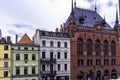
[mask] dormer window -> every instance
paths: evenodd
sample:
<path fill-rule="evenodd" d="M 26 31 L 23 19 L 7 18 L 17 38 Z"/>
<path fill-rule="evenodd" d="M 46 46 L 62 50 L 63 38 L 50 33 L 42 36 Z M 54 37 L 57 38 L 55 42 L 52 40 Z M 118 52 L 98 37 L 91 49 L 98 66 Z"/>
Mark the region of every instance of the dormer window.
<path fill-rule="evenodd" d="M 82 15 L 79 19 L 80 24 L 84 24 L 84 20 L 85 20 L 83 16 Z"/>

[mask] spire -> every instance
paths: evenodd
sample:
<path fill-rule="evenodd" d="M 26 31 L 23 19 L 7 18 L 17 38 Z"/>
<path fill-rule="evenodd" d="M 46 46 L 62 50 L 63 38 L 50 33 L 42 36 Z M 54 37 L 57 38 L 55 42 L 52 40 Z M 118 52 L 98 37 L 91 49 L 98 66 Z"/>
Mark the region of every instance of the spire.
<path fill-rule="evenodd" d="M 74 15 L 73 6 L 73 0 L 72 0 L 71 11 L 71 15 L 73 16 Z"/>
<path fill-rule="evenodd" d="M 76 0 L 75 0 L 74 4 L 74 8 L 76 8 Z"/>
<path fill-rule="evenodd" d="M 73 0 L 72 0 L 72 3 L 71 8 L 72 6 L 71 11 L 72 13 L 73 11 Z"/>
<path fill-rule="evenodd" d="M 119 24 L 118 15 L 118 10 L 116 5 L 116 19 L 115 23 L 116 25 Z"/>
<path fill-rule="evenodd" d="M 97 12 L 96 0 L 95 1 L 95 12 Z"/>

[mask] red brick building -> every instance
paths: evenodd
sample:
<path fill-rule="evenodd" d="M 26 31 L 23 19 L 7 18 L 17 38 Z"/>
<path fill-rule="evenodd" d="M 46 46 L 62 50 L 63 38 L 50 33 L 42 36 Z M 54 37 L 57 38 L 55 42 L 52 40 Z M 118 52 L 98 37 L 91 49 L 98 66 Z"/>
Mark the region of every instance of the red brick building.
<path fill-rule="evenodd" d="M 71 39 L 71 80 L 106 80 L 119 78 L 117 77 L 120 76 L 120 36 L 120 27 L 118 17 L 118 11 L 116 8 L 116 17 L 115 26 L 112 28 L 106 21 L 104 17 L 104 19 L 97 13 L 97 9 L 95 6 L 95 11 L 94 11 L 83 9 L 76 7 L 76 1 L 73 8 L 73 0 L 72 3 L 72 10 L 70 15 L 63 27 L 61 27 L 61 31 L 70 33 Z"/>

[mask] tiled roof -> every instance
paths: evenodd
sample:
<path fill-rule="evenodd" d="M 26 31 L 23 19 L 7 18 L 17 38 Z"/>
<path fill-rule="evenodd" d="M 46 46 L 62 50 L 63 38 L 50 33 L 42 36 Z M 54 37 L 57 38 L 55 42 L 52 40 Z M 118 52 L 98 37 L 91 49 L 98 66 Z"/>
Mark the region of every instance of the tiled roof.
<path fill-rule="evenodd" d="M 105 25 L 103 25 L 103 29 L 113 29 L 108 25 L 110 24 L 106 23 L 106 21 L 95 11 L 93 11 L 85 9 L 78 8 L 74 8 L 74 13 L 72 16 L 71 13 L 67 20 L 65 24 L 65 27 L 67 27 L 69 23 L 69 20 L 74 17 L 75 18 L 77 19 L 77 25 L 85 26 L 90 27 L 94 27 L 94 26 L 96 22 L 97 21 L 98 21 L 104 24 L 105 21 Z M 80 21 L 81 19 L 85 21 L 82 23 Z"/>
<path fill-rule="evenodd" d="M 24 35 L 17 44 L 33 44 L 33 42 L 26 33 L 25 35 L 24 33 Z"/>

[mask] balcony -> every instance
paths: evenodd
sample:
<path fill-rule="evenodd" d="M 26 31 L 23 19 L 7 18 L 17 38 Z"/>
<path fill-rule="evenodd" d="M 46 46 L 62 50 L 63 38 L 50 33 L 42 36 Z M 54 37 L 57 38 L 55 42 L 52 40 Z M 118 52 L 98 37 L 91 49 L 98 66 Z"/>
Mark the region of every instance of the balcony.
<path fill-rule="evenodd" d="M 42 78 L 49 76 L 50 77 L 54 76 L 53 77 L 56 75 L 56 71 L 42 71 L 40 72 L 41 76 L 42 77 L 44 77 Z"/>
<path fill-rule="evenodd" d="M 54 58 L 41 58 L 40 61 L 40 63 L 45 63 L 49 64 L 52 63 L 56 63 L 56 59 Z"/>

